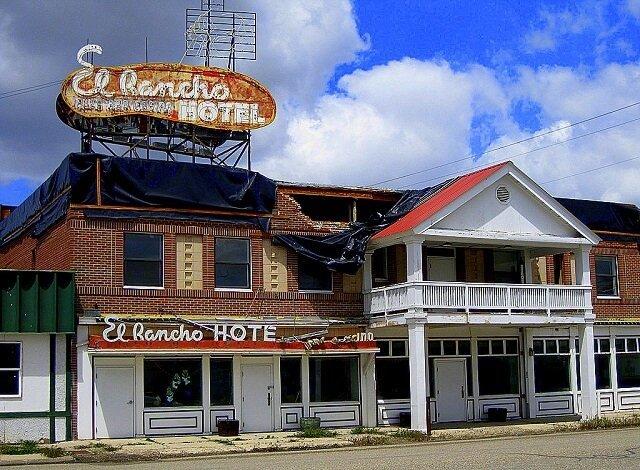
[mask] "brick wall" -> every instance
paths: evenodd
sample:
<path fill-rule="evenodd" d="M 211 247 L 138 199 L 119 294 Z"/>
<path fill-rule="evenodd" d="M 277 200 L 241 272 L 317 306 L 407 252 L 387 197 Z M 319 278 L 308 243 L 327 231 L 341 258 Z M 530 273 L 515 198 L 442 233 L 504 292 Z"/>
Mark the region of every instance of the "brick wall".
<path fill-rule="evenodd" d="M 591 251 L 591 269 L 592 277 L 594 310 L 598 318 L 605 319 L 640 319 L 640 250 L 637 242 L 631 242 L 603 241 Z M 613 255 L 617 257 L 618 267 L 619 289 L 620 299 L 598 299 L 595 292 L 595 255 Z"/>
<path fill-rule="evenodd" d="M 263 240 L 269 236 L 253 226 L 235 224 L 162 221 L 146 219 L 124 220 L 88 219 L 80 207 L 72 207 L 64 221 L 38 239 L 24 237 L 11 244 L 0 252 L 0 267 L 11 268 L 63 269 L 76 271 L 78 315 L 89 309 L 99 309 L 102 314 L 197 315 L 210 316 L 233 315 L 315 315 L 337 317 L 362 316 L 363 300 L 361 293 L 343 293 L 343 275 L 333 273 L 333 293 L 307 293 L 298 291 L 298 256 L 290 250 L 287 254 L 288 292 L 265 292 L 263 285 Z M 157 290 L 124 289 L 123 237 L 126 232 L 162 233 L 164 246 L 164 289 Z M 228 292 L 215 290 L 215 237 L 242 237 L 251 240 L 251 292 Z M 299 204 L 285 191 L 278 191 L 271 227 L 274 232 L 315 234 L 333 232 L 344 229 L 348 224 L 314 221 L 301 213 Z M 176 238 L 178 234 L 201 235 L 203 244 L 203 290 L 177 290 Z"/>
<path fill-rule="evenodd" d="M 597 319 L 604 320 L 640 320 L 640 249 L 637 242 L 608 241 L 604 240 L 590 251 L 590 265 L 592 292 L 592 301 Z M 616 256 L 618 264 L 619 298 L 614 299 L 606 298 L 598 298 L 596 288 L 595 256 L 604 255 Z M 559 257 L 555 261 L 562 263 L 561 279 L 563 284 L 570 284 L 574 282 L 571 275 L 571 254 L 567 253 Z M 553 283 L 554 275 L 554 257 L 550 256 L 546 258 L 547 264 L 547 278 L 549 283 Z"/>

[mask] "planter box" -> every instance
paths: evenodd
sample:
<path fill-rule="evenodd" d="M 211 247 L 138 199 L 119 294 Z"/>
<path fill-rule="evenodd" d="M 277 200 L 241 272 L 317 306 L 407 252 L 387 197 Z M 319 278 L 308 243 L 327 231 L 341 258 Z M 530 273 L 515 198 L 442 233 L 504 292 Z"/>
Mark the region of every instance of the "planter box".
<path fill-rule="evenodd" d="M 493 422 L 506 422 L 507 418 L 507 408 L 487 408 L 487 417 L 488 421 Z"/>
<path fill-rule="evenodd" d="M 217 425 L 218 429 L 218 435 L 223 436 L 239 436 L 239 420 L 220 420 Z"/>

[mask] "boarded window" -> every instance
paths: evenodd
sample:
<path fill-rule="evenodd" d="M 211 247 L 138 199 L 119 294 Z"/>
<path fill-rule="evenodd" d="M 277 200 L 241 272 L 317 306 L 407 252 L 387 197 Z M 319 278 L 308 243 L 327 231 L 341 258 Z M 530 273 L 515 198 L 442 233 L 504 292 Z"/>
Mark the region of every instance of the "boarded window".
<path fill-rule="evenodd" d="M 286 292 L 288 287 L 287 284 L 287 252 L 285 247 L 281 246 L 275 245 L 269 240 L 263 240 L 263 272 L 264 290 L 268 292 Z"/>
<path fill-rule="evenodd" d="M 363 270 L 361 269 L 354 275 L 343 274 L 343 291 L 346 293 L 362 293 Z"/>
<path fill-rule="evenodd" d="M 203 283 L 202 245 L 202 237 L 195 235 L 177 235 L 177 244 L 176 248 L 177 258 L 177 285 L 178 289 L 203 289 Z"/>

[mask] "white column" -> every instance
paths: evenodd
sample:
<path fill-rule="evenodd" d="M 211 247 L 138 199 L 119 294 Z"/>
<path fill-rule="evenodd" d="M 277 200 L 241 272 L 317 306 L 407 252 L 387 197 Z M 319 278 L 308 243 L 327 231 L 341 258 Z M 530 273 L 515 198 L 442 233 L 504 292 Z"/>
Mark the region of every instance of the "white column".
<path fill-rule="evenodd" d="M 407 255 L 407 282 L 419 282 L 423 281 L 422 246 L 422 239 L 410 239 L 405 242 Z M 423 301 L 421 297 L 422 293 L 422 287 L 418 285 L 409 286 L 407 299 L 409 308 L 408 315 L 421 315 L 423 311 L 421 307 L 423 305 Z"/>
<path fill-rule="evenodd" d="M 590 251 L 591 247 L 582 245 L 579 249 L 574 252 L 576 277 L 576 285 L 585 286 L 591 286 L 590 263 Z M 589 309 L 584 316 L 592 318 L 591 303 L 591 291 L 588 291 L 585 295 L 585 303 Z"/>
<path fill-rule="evenodd" d="M 528 418 L 534 418 L 537 416 L 537 412 L 535 392 L 534 369 L 534 357 L 529 353 L 533 351 L 533 336 L 534 328 L 524 328 L 524 354 L 526 377 L 525 375 L 526 391 L 526 398 L 528 405 Z"/>
<path fill-rule="evenodd" d="M 426 370 L 425 339 L 425 328 L 423 323 L 410 322 L 408 325 L 409 349 L 410 385 L 411 421 L 411 429 L 422 431 L 426 431 L 427 427 L 426 395 L 427 393 Z"/>
<path fill-rule="evenodd" d="M 577 326 L 570 326 L 569 331 L 570 363 L 569 367 L 570 371 L 570 386 L 574 401 L 574 412 L 577 412 L 578 400 L 579 394 L 577 376 L 577 368 L 581 366 L 577 362 L 577 355 L 580 354 L 580 351 L 576 350 L 576 341 L 575 341 L 578 331 Z"/>
<path fill-rule="evenodd" d="M 407 257 L 407 282 L 418 282 L 423 281 L 422 249 L 422 239 L 410 239 L 405 242 Z"/>
<path fill-rule="evenodd" d="M 281 370 L 280 355 L 273 355 L 273 378 L 274 382 L 271 390 L 272 396 L 272 403 L 273 417 L 276 431 L 282 431 L 282 414 L 281 409 L 282 405 L 281 384 Z"/>
<path fill-rule="evenodd" d="M 208 433 L 212 433 L 212 428 L 216 426 L 216 423 L 211 424 L 210 399 L 211 394 L 210 361 L 210 357 L 207 353 L 202 356 L 202 400 L 204 416 L 203 427 L 204 432 Z"/>
<path fill-rule="evenodd" d="M 302 380 L 302 393 L 303 415 L 305 417 L 310 417 L 310 387 L 309 364 L 309 355 L 303 355 L 302 358 L 301 372 Z"/>
<path fill-rule="evenodd" d="M 363 269 L 362 285 L 364 296 L 364 313 L 369 314 L 371 310 L 371 291 L 373 286 L 372 271 L 372 262 L 373 252 L 368 250 L 365 254 Z"/>
<path fill-rule="evenodd" d="M 78 325 L 77 333 L 77 429 L 78 439 L 93 439 L 93 376 L 91 364 L 91 359 L 88 353 L 88 326 L 84 325 Z"/>
<path fill-rule="evenodd" d="M 589 322 L 579 326 L 580 340 L 580 360 L 581 382 L 582 412 L 582 420 L 598 417 L 599 405 L 596 393 L 595 374 L 594 341 L 594 329 L 593 322 Z"/>
<path fill-rule="evenodd" d="M 373 252 L 368 250 L 365 254 L 363 269 L 363 278 L 362 282 L 363 288 L 364 293 L 370 292 L 372 288 L 372 262 Z"/>
<path fill-rule="evenodd" d="M 369 427 L 373 427 L 377 426 L 377 402 L 376 393 L 375 370 L 375 354 L 360 354 L 360 367 L 362 407 L 362 426 Z"/>

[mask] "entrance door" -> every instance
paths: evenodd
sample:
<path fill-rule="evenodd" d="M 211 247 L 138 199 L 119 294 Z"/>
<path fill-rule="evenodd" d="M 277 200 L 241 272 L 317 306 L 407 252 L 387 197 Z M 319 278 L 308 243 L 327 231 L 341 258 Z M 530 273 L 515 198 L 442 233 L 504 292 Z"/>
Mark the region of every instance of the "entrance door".
<path fill-rule="evenodd" d="M 467 421 L 466 386 L 466 370 L 465 359 L 434 359 L 434 365 L 436 396 L 437 422 Z"/>
<path fill-rule="evenodd" d="M 243 364 L 242 367 L 242 429 L 246 432 L 264 432 L 273 430 L 273 382 L 272 365 L 269 359 L 269 363 L 265 362 Z"/>
<path fill-rule="evenodd" d="M 427 272 L 428 280 L 432 281 L 455 282 L 456 280 L 456 262 L 455 257 L 427 256 Z"/>
<path fill-rule="evenodd" d="M 95 438 L 117 438 L 134 437 L 134 395 L 135 383 L 133 366 L 96 366 L 94 378 L 95 396 Z"/>

